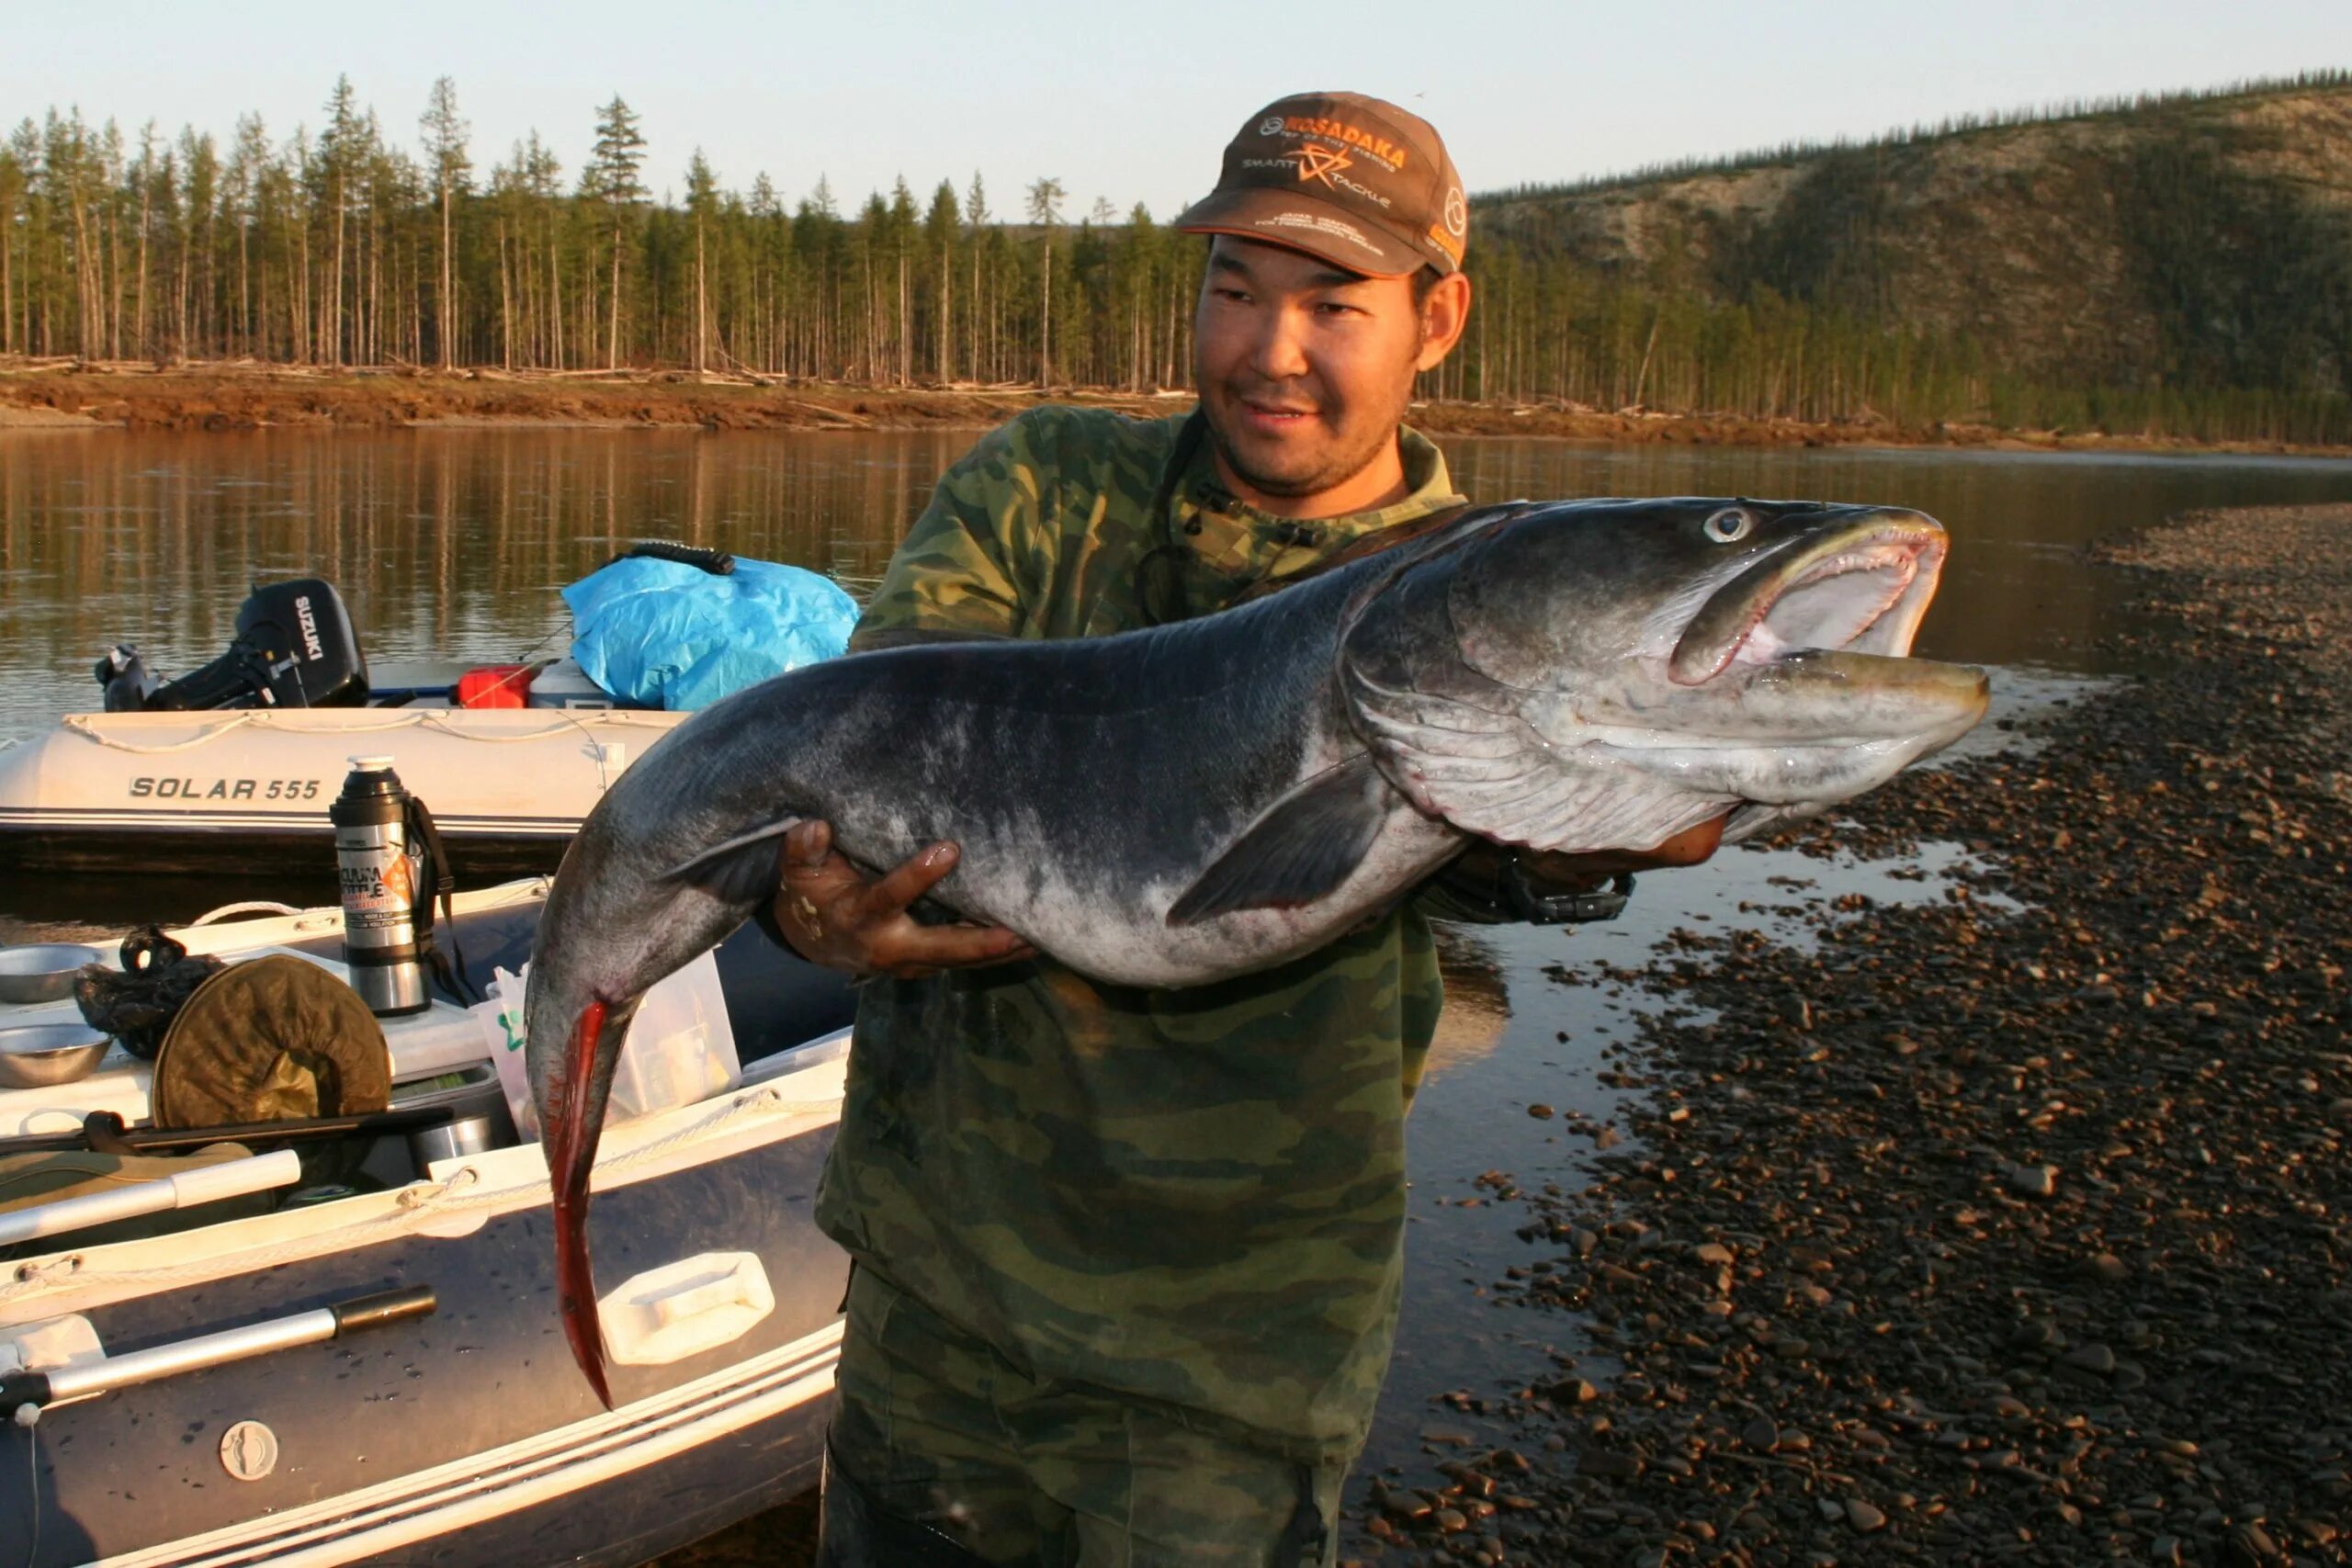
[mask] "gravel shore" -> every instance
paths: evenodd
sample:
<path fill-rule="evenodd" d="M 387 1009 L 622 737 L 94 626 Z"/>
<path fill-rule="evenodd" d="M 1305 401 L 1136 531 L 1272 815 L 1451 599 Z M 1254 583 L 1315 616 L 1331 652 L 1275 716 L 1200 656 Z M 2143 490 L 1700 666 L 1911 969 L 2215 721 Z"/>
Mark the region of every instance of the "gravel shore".
<path fill-rule="evenodd" d="M 2345 747 L 2352 645 L 2352 506 L 2199 513 L 2095 552 L 2078 570 L 2129 572 L 2154 635 L 2121 649 L 2149 673 L 2031 720 L 2032 750 L 1906 775 L 1837 822 L 1782 840 L 1826 856 L 1831 843 L 1892 857 L 1935 840 L 1973 851 L 1945 902 L 1895 908 L 1851 897 L 1810 914 L 1818 944 L 1805 953 L 1747 933 L 1682 931 L 1665 964 L 1560 970 L 1560 983 L 1644 988 L 1665 1010 L 1600 1076 L 1645 1105 L 1629 1127 L 1566 1119 L 1593 1145 L 1589 1187 L 1534 1191 L 1495 1171 L 1487 1200 L 1525 1211 L 1526 1261 L 1488 1290 L 1580 1351 L 1536 1386 L 1461 1388 L 1433 1397 L 1426 1462 L 1351 1484 L 1353 1562 L 1569 1565 L 2161 1562 L 2262 1566 L 2352 1562 L 2352 1044 L 2346 1036 L 2352 784 Z M 696 1566 L 808 1560 L 815 1510 L 807 1497 L 665 1561 Z M 1464 1411 L 1506 1424 L 1513 1447 L 1464 1447 L 1446 1427 Z"/>
<path fill-rule="evenodd" d="M 1585 1348 L 1536 1387 L 1459 1390 L 1440 1402 L 1512 1423 L 1517 1448 L 1430 1450 L 1445 1479 L 1370 1476 L 1351 1489 L 1360 1561 L 1544 1563 L 2316 1563 L 2346 1562 L 2352 1513 L 2352 1209 L 2345 1145 L 2352 1122 L 2345 970 L 2352 947 L 2345 680 L 2352 671 L 2352 506 L 2198 513 L 2097 551 L 2076 570 L 2130 572 L 2154 632 L 2122 650 L 2147 673 L 2031 720 L 2037 748 L 1907 775 L 1838 822 L 1782 841 L 1898 855 L 1922 840 L 1959 840 L 1973 852 L 1945 901 L 1893 908 L 1850 895 L 1809 915 L 1819 943 L 1804 952 L 1746 931 L 1678 932 L 1675 957 L 1640 971 L 1562 970 L 1563 983 L 1636 986 L 1668 1003 L 1602 1078 L 1643 1090 L 1625 1143 L 1600 1133 L 1582 1190 L 1522 1191 L 1509 1172 L 1487 1185 L 1526 1210 L 1527 1261 L 1492 1287 Z"/>

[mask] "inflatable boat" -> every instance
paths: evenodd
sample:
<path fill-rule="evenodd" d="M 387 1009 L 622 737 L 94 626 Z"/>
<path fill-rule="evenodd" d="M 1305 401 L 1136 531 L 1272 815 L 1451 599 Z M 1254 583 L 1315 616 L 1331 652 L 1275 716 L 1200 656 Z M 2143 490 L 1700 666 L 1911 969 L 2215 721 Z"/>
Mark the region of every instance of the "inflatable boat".
<path fill-rule="evenodd" d="M 815 1484 L 838 1344 L 846 1262 L 810 1222 L 817 1175 L 836 1122 L 847 1047 L 848 988 L 746 929 L 707 962 L 694 1017 L 729 1040 L 729 1066 L 609 1126 L 597 1154 L 594 1241 L 616 1408 L 602 1409 L 571 1362 L 555 1309 L 548 1179 L 539 1147 L 519 1133 L 497 1066 L 507 1015 L 439 996 L 423 1013 L 380 1021 L 390 1058 L 390 1109 L 345 1129 L 334 1180 L 289 1142 L 313 1123 L 285 1122 L 287 1145 L 245 1127 L 229 1156 L 94 1194 L 0 1207 L 0 1560 L 43 1568 L 93 1562 L 121 1565 L 637 1563 Z M 0 1154 L 48 1146 L 100 1124 L 136 1143 L 156 1080 L 178 1047 L 167 1039 L 155 1068 L 99 1040 L 89 1061 L 14 1048 L 82 1027 L 71 998 L 1 1005 Z M 198 957 L 294 959 L 340 976 L 340 911 L 329 908 L 189 927 L 169 933 Z M 526 959 L 546 884 L 527 881 L 458 896 L 456 926 L 468 974 L 483 982 Z M 24 968 L 0 949 L 0 980 Z M 119 1235 L 133 1212 L 147 1234 Z"/>
<path fill-rule="evenodd" d="M 71 714 L 42 736 L 0 741 L 0 871 L 98 873 L 114 876 L 244 871 L 272 863 L 330 866 L 332 833 L 325 812 L 354 753 L 390 754 L 409 789 L 433 807 L 456 873 L 472 881 L 553 869 L 565 842 L 618 773 L 688 715 L 628 707 L 591 682 L 572 660 L 475 667 L 451 662 L 367 665 L 333 586 L 313 578 L 259 589 L 239 613 L 236 643 L 215 662 L 167 684 L 148 675 L 133 649 L 118 648 L 97 665 L 107 711 Z"/>
<path fill-rule="evenodd" d="M 433 807 L 456 870 L 470 881 L 552 870 L 564 845 L 617 774 L 689 715 L 610 707 L 457 708 L 430 683 L 459 671 L 402 670 L 404 701 L 358 707 L 71 714 L 46 734 L 0 746 L 0 871 L 98 873 L 116 876 L 249 870 L 279 856 L 332 868 L 332 829 L 325 814 L 356 753 L 391 755 L 407 787 Z"/>

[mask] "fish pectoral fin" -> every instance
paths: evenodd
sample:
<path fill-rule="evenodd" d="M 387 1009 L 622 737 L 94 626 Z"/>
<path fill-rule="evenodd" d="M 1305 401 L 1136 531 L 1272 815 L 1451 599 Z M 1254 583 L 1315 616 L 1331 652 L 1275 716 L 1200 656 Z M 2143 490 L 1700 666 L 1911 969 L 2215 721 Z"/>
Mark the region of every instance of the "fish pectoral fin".
<path fill-rule="evenodd" d="M 1364 859 L 1389 809 L 1394 794 L 1368 755 L 1361 754 L 1308 779 L 1283 796 L 1227 848 L 1174 903 L 1165 919 L 1170 927 L 1186 926 L 1241 909 L 1298 908 L 1337 890 Z"/>
<path fill-rule="evenodd" d="M 756 906 L 773 900 L 781 886 L 780 846 L 783 836 L 801 819 L 797 816 L 732 838 L 698 854 L 669 871 L 665 876 L 700 887 L 716 899 L 731 906 Z"/>

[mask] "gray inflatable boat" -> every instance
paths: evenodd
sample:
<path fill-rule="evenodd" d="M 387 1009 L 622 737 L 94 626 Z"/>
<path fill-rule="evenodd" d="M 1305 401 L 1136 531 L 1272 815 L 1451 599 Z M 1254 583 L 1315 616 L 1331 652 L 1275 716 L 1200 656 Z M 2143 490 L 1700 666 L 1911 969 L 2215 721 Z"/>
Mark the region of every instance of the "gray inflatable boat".
<path fill-rule="evenodd" d="M 547 1168 L 537 1144 L 518 1134 L 496 1071 L 492 1021 L 450 1000 L 384 1025 L 392 1062 L 391 1119 L 345 1134 L 335 1180 L 318 1180 L 319 1162 L 255 1137 L 168 1177 L 0 1210 L 0 1560 L 35 1564 L 635 1563 L 815 1484 L 838 1348 L 846 1261 L 810 1223 L 817 1177 L 836 1122 L 847 1051 L 847 988 L 745 930 L 721 950 L 700 998 L 733 1046 L 730 1065 L 647 1077 L 638 1115 L 609 1127 L 596 1162 L 595 1242 L 616 1409 L 602 1410 L 572 1366 L 556 1312 Z M 150 1067 L 102 1044 L 81 1059 L 17 1051 L 0 1089 L 0 1153 L 69 1142 L 96 1111 L 136 1129 L 145 1116 Z M 289 952 L 335 970 L 341 914 L 332 908 L 175 931 L 191 951 L 231 960 Z M 458 897 L 458 929 L 475 974 L 521 967 L 546 886 L 537 880 Z M 53 1035 L 0 1033 L 0 1044 L 66 1046 L 79 1016 L 71 999 L 0 1003 L 0 1032 L 58 1025 Z"/>

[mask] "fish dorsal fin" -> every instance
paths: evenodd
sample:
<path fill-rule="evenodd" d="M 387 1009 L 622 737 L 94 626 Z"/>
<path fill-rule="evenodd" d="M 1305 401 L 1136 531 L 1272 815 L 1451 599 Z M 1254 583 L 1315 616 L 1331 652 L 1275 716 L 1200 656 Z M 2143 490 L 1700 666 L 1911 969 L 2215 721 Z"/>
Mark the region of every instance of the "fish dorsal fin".
<path fill-rule="evenodd" d="M 1259 818 L 1174 903 L 1165 919 L 1170 927 L 1188 926 L 1242 909 L 1300 908 L 1338 889 L 1363 861 L 1396 798 L 1368 755 L 1361 753 L 1299 784 Z"/>
<path fill-rule="evenodd" d="M 702 852 L 665 874 L 666 879 L 688 883 L 699 887 L 729 906 L 755 906 L 772 900 L 781 886 L 780 842 L 784 835 L 801 819 L 795 816 L 737 836 Z"/>

